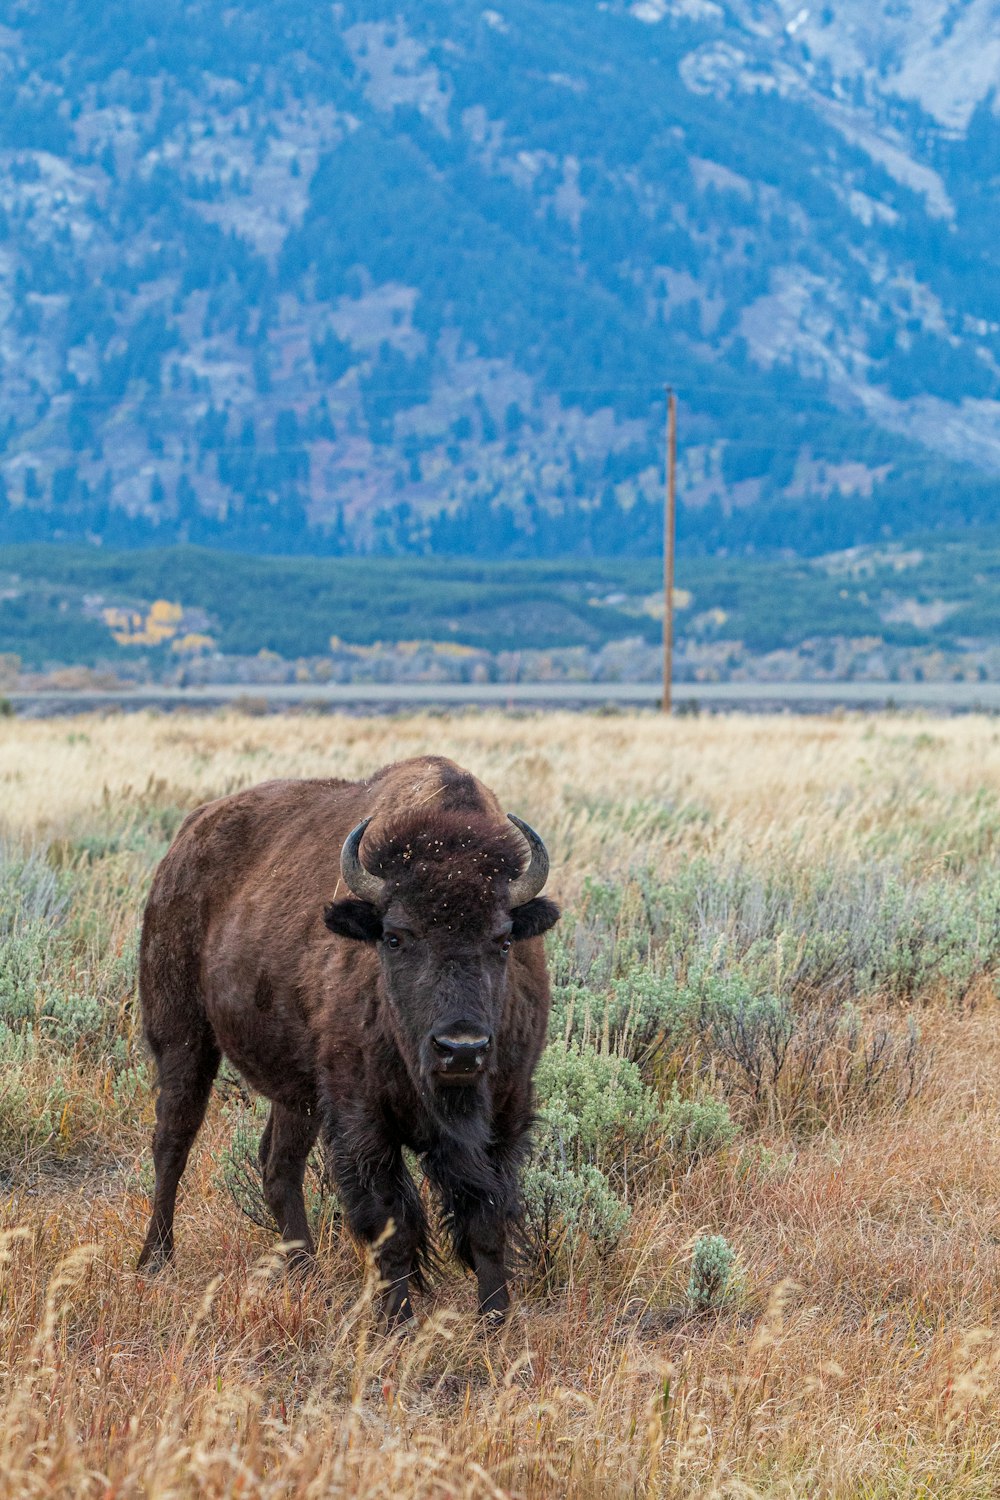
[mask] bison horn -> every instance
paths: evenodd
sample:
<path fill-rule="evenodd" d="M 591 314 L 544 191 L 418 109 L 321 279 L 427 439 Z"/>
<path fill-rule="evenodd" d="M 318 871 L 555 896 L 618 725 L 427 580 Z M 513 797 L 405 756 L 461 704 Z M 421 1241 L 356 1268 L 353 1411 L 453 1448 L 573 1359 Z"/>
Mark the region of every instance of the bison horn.
<path fill-rule="evenodd" d="M 373 904 L 377 903 L 382 893 L 385 882 L 364 867 L 360 858 L 360 845 L 365 832 L 371 820 L 369 816 L 353 829 L 344 842 L 341 853 L 341 872 L 346 885 L 356 897 Z"/>
<path fill-rule="evenodd" d="M 509 892 L 510 903 L 512 908 L 524 905 L 538 895 L 545 884 L 549 870 L 549 859 L 544 843 L 540 837 L 529 825 L 513 814 L 508 814 L 508 818 L 520 831 L 528 843 L 531 858 L 527 867 L 510 885 Z"/>

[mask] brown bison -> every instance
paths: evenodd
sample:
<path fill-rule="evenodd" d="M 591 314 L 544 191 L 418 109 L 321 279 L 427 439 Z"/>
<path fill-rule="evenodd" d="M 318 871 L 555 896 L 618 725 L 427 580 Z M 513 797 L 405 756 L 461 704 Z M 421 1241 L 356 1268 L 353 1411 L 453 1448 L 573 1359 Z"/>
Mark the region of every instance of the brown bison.
<path fill-rule="evenodd" d="M 421 1199 L 402 1158 L 404 1146 L 419 1154 L 442 1203 L 457 1255 L 477 1273 L 480 1311 L 497 1319 L 508 1306 L 504 1242 L 518 1211 L 518 1181 L 532 1115 L 532 1076 L 546 1033 L 550 995 L 541 935 L 558 919 L 558 907 L 539 895 L 549 868 L 543 842 L 471 774 L 442 758 L 426 757 L 393 764 L 364 781 L 273 781 L 204 805 L 186 819 L 155 876 L 144 917 L 140 955 L 140 992 L 145 1032 L 157 1064 L 159 1088 L 153 1149 L 157 1185 L 140 1267 L 171 1257 L 176 1193 L 222 1054 L 272 1103 L 259 1150 L 265 1197 L 284 1240 L 299 1243 L 301 1258 L 314 1252 L 302 1196 L 305 1163 L 319 1132 L 351 1230 L 376 1246 L 389 1323 L 410 1316 L 409 1282 L 419 1279 L 429 1243 Z M 349 894 L 323 907 L 337 869 Z"/>

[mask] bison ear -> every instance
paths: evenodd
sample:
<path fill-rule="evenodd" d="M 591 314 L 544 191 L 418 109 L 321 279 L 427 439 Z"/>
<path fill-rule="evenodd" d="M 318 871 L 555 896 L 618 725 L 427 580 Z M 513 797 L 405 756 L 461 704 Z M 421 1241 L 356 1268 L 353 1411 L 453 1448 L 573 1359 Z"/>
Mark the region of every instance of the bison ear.
<path fill-rule="evenodd" d="M 537 897 L 511 911 L 512 927 L 511 938 L 517 941 L 539 936 L 553 927 L 560 917 L 560 908 L 546 897 Z"/>
<path fill-rule="evenodd" d="M 355 940 L 374 943 L 382 937 L 382 920 L 376 908 L 366 901 L 350 898 L 337 901 L 324 908 L 324 923 L 331 932 L 339 936 Z"/>

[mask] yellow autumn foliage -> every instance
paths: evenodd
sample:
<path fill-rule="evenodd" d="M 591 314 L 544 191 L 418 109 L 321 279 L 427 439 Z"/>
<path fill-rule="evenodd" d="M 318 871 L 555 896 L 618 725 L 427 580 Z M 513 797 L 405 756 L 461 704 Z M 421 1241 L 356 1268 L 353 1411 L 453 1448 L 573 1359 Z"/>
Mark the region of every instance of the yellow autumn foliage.
<path fill-rule="evenodd" d="M 209 635 L 197 632 L 189 632 L 184 635 L 176 638 L 171 643 L 171 650 L 176 653 L 182 655 L 196 654 L 203 651 L 213 650 L 216 644 L 215 640 Z"/>
<path fill-rule="evenodd" d="M 183 617 L 183 607 L 179 604 L 158 598 L 151 605 L 145 617 L 139 610 L 115 607 L 107 607 L 101 611 L 102 618 L 111 630 L 114 639 L 121 645 L 157 645 L 173 638 Z"/>

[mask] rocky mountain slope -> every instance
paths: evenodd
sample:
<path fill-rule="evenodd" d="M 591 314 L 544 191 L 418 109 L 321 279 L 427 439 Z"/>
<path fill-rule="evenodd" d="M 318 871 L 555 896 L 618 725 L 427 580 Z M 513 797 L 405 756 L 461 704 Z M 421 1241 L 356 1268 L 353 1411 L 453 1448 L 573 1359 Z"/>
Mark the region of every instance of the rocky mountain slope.
<path fill-rule="evenodd" d="M 504 0 L 491 9 L 438 0 L 304 6 L 297 0 L 103 0 L 13 0 L 0 31 L 0 540 L 87 536 L 112 543 L 186 539 L 268 550 L 649 553 L 657 549 L 664 381 L 681 391 L 681 528 L 688 548 L 827 548 L 929 525 L 991 519 L 1000 495 L 1000 283 L 996 229 L 1000 204 L 1000 6 L 993 0 L 807 6 L 795 0 Z"/>

